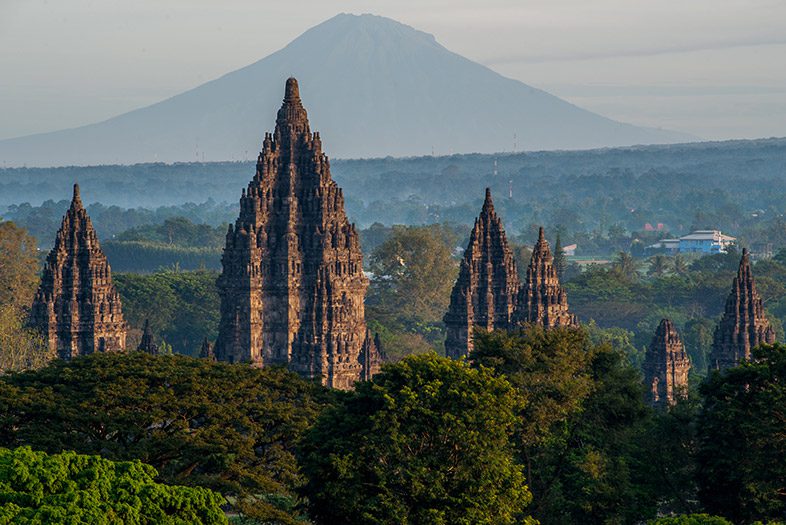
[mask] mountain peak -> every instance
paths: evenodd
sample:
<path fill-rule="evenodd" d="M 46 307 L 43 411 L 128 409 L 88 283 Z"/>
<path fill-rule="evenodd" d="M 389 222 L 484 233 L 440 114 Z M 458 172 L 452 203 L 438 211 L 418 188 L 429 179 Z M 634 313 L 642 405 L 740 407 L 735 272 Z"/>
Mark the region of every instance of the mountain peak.
<path fill-rule="evenodd" d="M 619 123 L 580 108 L 540 90 L 501 75 L 444 48 L 431 35 L 386 17 L 342 13 L 308 30 L 280 50 L 252 64 L 159 103 L 89 126 L 0 142 L 0 161 L 10 165 L 52 165 L 184 161 L 198 157 L 207 160 L 238 160 L 254 156 L 266 123 L 276 119 L 276 101 L 281 100 L 281 83 L 292 77 L 284 98 L 292 107 L 301 94 L 308 102 L 310 121 L 331 140 L 328 146 L 335 158 L 400 156 L 509 151 L 515 134 L 518 146 L 524 150 L 588 148 L 674 142 L 692 140 L 686 135 Z"/>

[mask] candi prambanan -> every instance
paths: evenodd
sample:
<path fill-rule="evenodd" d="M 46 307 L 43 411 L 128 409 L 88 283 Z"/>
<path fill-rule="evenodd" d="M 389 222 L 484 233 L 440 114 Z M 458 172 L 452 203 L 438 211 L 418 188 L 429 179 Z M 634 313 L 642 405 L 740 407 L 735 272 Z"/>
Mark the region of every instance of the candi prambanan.
<path fill-rule="evenodd" d="M 257 366 L 282 365 L 306 377 L 318 379 L 327 386 L 343 389 L 352 388 L 355 381 L 369 379 L 380 366 L 380 355 L 365 322 L 364 301 L 368 280 L 364 274 L 358 233 L 345 214 L 343 192 L 331 178 L 329 160 L 322 150 L 320 135 L 310 131 L 307 113 L 301 102 L 297 80 L 290 78 L 286 81 L 285 97 L 278 113 L 274 132 L 265 134 L 254 177 L 240 198 L 240 214 L 234 225 L 229 227 L 222 261 L 223 269 L 217 283 L 221 300 L 221 317 L 215 355 L 218 360 L 250 363 Z"/>

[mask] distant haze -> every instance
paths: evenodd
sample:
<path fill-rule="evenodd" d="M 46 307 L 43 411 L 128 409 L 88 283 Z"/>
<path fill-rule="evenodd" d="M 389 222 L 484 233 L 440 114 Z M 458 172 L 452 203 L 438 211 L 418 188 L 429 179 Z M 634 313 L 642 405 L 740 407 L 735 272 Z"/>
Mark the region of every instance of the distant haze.
<path fill-rule="evenodd" d="M 87 124 L 159 101 L 250 63 L 284 46 L 308 27 L 329 18 L 338 11 L 371 12 L 386 15 L 433 34 L 445 47 L 502 73 L 618 121 L 685 132 L 708 139 L 786 135 L 786 69 L 780 66 L 786 58 L 786 3 L 775 0 L 625 2 L 621 0 L 490 1 L 450 0 L 335 2 L 311 0 L 287 2 L 180 0 L 122 2 L 118 0 L 1 0 L 0 13 L 0 139 Z"/>
<path fill-rule="evenodd" d="M 306 32 L 283 49 L 255 63 L 165 101 L 95 125 L 0 142 L 0 161 L 18 165 L 94 164 L 200 160 L 240 160 L 255 157 L 264 131 L 271 129 L 283 94 L 284 79 L 293 74 L 300 80 L 302 96 L 315 130 L 322 130 L 327 151 L 337 157 L 374 157 L 519 150 L 572 149 L 688 141 L 694 137 L 669 131 L 641 128 L 612 121 L 577 107 L 544 92 L 503 76 L 446 50 L 430 35 L 380 16 L 340 14 Z"/>

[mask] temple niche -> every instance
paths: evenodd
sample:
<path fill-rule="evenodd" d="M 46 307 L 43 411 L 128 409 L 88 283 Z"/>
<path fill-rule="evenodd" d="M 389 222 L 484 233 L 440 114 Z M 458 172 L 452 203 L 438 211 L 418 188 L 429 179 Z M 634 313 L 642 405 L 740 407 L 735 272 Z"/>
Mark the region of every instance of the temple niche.
<path fill-rule="evenodd" d="M 744 249 L 737 274 L 733 281 L 731 290 L 726 302 L 722 319 L 715 330 L 709 368 L 723 370 L 737 365 L 741 361 L 750 360 L 751 349 L 763 343 L 771 344 L 776 341 L 775 332 L 764 312 L 762 300 L 756 289 L 756 285 L 753 276 L 748 251 Z"/>
<path fill-rule="evenodd" d="M 678 399 L 687 397 L 688 391 L 688 377 L 690 369 L 690 362 L 680 337 L 673 323 L 668 319 L 662 319 L 651 342 L 646 354 L 643 368 L 646 391 L 646 399 L 648 403 L 657 408 L 662 408 L 674 405 Z"/>
<path fill-rule="evenodd" d="M 308 378 L 317 378 L 328 387 L 351 389 L 355 381 L 369 379 L 379 370 L 381 358 L 365 322 L 364 301 L 368 280 L 364 274 L 358 233 L 345 214 L 343 192 L 331 178 L 329 158 L 323 153 L 320 135 L 310 131 L 307 113 L 301 102 L 297 80 L 289 78 L 286 83 L 284 101 L 278 113 L 274 132 L 265 134 L 254 177 L 241 195 L 239 218 L 229 227 L 222 262 L 223 269 L 217 283 L 221 300 L 221 318 L 214 352 L 217 360 L 250 363 L 256 366 L 284 365 Z"/>
<path fill-rule="evenodd" d="M 112 282 L 111 270 L 106 257 L 102 251 L 94 228 L 81 200 L 79 186 L 75 184 L 72 201 L 57 233 L 54 246 L 48 255 L 31 311 L 31 324 L 41 331 L 51 350 L 61 358 L 66 359 L 97 352 L 125 351 L 127 326 L 123 316 L 120 298 Z"/>

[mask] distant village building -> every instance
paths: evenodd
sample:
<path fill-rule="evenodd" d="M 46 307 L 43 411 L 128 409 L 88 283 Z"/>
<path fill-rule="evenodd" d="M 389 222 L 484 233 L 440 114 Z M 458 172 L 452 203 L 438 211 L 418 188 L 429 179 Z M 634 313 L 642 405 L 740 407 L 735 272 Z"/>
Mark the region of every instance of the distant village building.
<path fill-rule="evenodd" d="M 576 253 L 577 248 L 577 244 L 574 243 L 566 246 L 562 247 L 562 250 L 566 257 L 574 257 Z"/>
<path fill-rule="evenodd" d="M 683 253 L 690 253 L 711 254 L 726 253 L 731 245 L 735 244 L 736 238 L 724 234 L 718 230 L 696 230 L 682 237 L 662 239 L 656 243 L 647 247 L 648 251 L 663 251 L 670 254 Z"/>
<path fill-rule="evenodd" d="M 725 253 L 729 247 L 736 242 L 736 238 L 723 234 L 718 230 L 698 230 L 679 238 L 679 253 L 697 253 L 710 254 Z"/>

